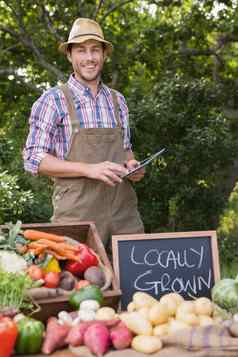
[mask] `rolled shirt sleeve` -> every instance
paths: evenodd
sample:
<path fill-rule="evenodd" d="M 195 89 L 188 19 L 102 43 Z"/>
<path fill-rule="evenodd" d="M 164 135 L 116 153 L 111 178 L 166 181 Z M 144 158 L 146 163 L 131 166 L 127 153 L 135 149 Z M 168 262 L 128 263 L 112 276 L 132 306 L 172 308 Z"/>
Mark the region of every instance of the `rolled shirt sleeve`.
<path fill-rule="evenodd" d="M 32 108 L 29 120 L 29 132 L 23 152 L 24 169 L 34 175 L 38 174 L 39 167 L 41 160 L 45 157 L 47 153 L 54 154 L 54 142 L 56 133 L 57 125 L 56 121 L 57 119 L 57 111 L 52 95 L 48 92 L 46 92 L 34 103 Z"/>

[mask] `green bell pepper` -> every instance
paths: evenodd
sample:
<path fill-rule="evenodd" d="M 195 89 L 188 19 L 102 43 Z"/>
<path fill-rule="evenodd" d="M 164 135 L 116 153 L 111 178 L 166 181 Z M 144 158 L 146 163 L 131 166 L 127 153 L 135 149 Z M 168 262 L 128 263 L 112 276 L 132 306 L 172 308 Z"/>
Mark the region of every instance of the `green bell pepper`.
<path fill-rule="evenodd" d="M 17 354 L 32 354 L 39 353 L 41 350 L 42 343 L 43 341 L 44 329 L 44 324 L 40 321 L 27 317 L 23 318 L 17 322 L 18 331 L 18 335 L 15 347 L 15 350 Z"/>

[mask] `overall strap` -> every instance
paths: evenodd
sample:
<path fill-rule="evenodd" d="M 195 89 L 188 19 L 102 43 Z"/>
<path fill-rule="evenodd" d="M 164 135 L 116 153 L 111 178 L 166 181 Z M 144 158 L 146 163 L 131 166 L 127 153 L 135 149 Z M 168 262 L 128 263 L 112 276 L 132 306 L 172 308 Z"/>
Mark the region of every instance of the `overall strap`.
<path fill-rule="evenodd" d="M 114 112 L 118 128 L 119 127 L 121 127 L 120 116 L 119 107 L 118 98 L 115 90 L 111 89 L 110 90 L 112 97 L 114 108 Z"/>
<path fill-rule="evenodd" d="M 72 128 L 73 129 L 76 127 L 74 126 L 79 126 L 79 122 L 76 111 L 75 106 L 72 95 L 69 88 L 67 84 L 62 84 L 64 85 L 60 85 L 59 87 L 62 91 L 64 95 L 66 101 L 66 105 L 69 113 L 69 117 L 71 122 Z"/>

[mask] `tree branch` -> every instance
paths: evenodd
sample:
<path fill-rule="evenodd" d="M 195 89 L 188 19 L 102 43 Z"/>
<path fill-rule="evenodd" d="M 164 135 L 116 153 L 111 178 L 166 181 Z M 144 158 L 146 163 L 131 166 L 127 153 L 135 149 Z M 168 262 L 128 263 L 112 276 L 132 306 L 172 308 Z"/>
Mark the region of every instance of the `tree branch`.
<path fill-rule="evenodd" d="M 120 8 L 125 5 L 129 3 L 134 2 L 134 0 L 125 0 L 120 3 L 116 5 L 112 5 L 109 9 L 104 15 L 100 21 L 101 25 L 103 23 L 107 16 L 108 16 L 113 12 L 119 8 Z"/>
<path fill-rule="evenodd" d="M 217 42 L 216 50 L 219 50 L 224 48 L 226 44 L 230 43 L 231 42 L 238 42 L 238 34 L 236 33 L 225 33 L 223 34 L 222 34 L 218 37 Z"/>
<path fill-rule="evenodd" d="M 217 39 L 217 43 L 213 48 L 209 48 L 205 50 L 200 50 L 186 47 L 186 43 L 182 42 L 180 48 L 180 52 L 182 55 L 189 56 L 208 56 L 212 55 L 217 56 L 218 59 L 221 63 L 222 61 L 218 53 L 218 51 L 220 52 L 226 45 L 227 44 L 231 42 L 238 42 L 238 34 L 234 33 L 225 33 L 220 35 Z"/>
<path fill-rule="evenodd" d="M 79 16 L 81 14 L 81 10 L 83 9 L 81 9 L 83 4 L 83 0 L 79 0 L 77 1 L 78 3 Z"/>
<path fill-rule="evenodd" d="M 32 50 L 34 55 L 39 62 L 41 66 L 49 71 L 49 72 L 54 73 L 59 80 L 65 81 L 66 77 L 63 72 L 58 69 L 57 67 L 52 65 L 45 60 L 44 55 L 43 55 L 38 47 L 36 47 L 31 37 L 28 37 L 28 34 L 25 32 L 20 34 L 16 32 L 10 28 L 2 25 L 0 25 L 0 30 L 1 30 L 10 34 L 15 37 L 27 47 L 31 49 Z"/>
<path fill-rule="evenodd" d="M 7 76 L 12 75 L 20 81 L 23 85 L 28 87 L 31 91 L 35 91 L 36 93 L 40 93 L 42 92 L 42 88 L 39 88 L 31 82 L 26 81 L 26 78 L 24 76 L 18 75 L 20 74 L 16 72 L 18 71 L 12 68 L 0 68 L 0 73 L 1 75 L 5 75 Z"/>
<path fill-rule="evenodd" d="M 162 1 L 158 0 L 159 1 L 154 0 L 153 1 L 149 1 L 149 4 L 154 4 L 160 7 L 163 6 L 171 6 L 169 5 L 177 6 L 181 6 L 182 4 L 182 0 L 160 0 Z"/>
<path fill-rule="evenodd" d="M 56 78 L 60 80 L 65 81 L 66 78 L 64 74 L 57 67 L 52 65 L 46 61 L 44 56 L 40 50 L 40 48 L 36 46 L 32 38 L 28 33 L 22 21 L 22 14 L 18 12 L 4 0 L 3 0 L 6 4 L 12 11 L 15 18 L 19 26 L 20 33 L 18 33 L 13 30 L 9 27 L 4 26 L 0 25 L 0 31 L 1 29 L 4 31 L 9 33 L 13 36 L 19 39 L 20 43 L 21 42 L 27 47 L 31 49 L 34 55 L 39 62 L 42 67 L 46 69 L 50 72 L 55 74 Z"/>
<path fill-rule="evenodd" d="M 50 32 L 54 37 L 57 41 L 62 42 L 63 42 L 63 40 L 54 27 L 51 21 L 49 13 L 46 9 L 45 6 L 41 3 L 37 5 L 41 6 L 40 7 L 43 18 Z"/>
<path fill-rule="evenodd" d="M 94 14 L 93 13 L 92 17 L 95 21 L 100 10 L 104 3 L 104 0 L 99 0 L 99 2 L 97 6 L 96 7 Z"/>

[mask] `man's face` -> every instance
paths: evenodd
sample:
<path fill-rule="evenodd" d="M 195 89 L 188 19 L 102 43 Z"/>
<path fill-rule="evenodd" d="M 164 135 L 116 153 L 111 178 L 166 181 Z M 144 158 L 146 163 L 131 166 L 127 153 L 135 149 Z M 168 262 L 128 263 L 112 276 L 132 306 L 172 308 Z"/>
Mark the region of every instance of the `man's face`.
<path fill-rule="evenodd" d="M 101 42 L 94 40 L 89 40 L 79 44 L 73 44 L 71 51 L 67 55 L 69 60 L 72 64 L 75 74 L 76 78 L 86 83 L 97 81 L 100 77 L 104 62 L 105 58 L 103 47 Z"/>

